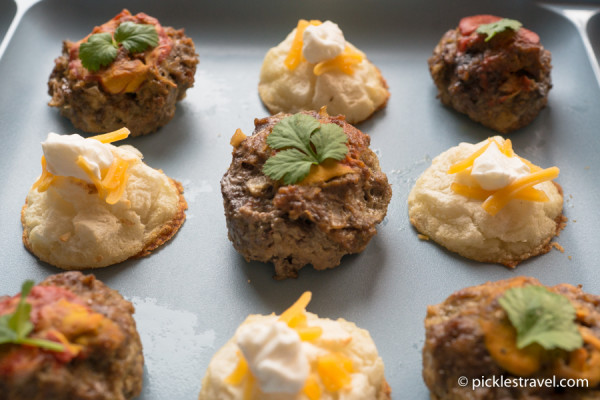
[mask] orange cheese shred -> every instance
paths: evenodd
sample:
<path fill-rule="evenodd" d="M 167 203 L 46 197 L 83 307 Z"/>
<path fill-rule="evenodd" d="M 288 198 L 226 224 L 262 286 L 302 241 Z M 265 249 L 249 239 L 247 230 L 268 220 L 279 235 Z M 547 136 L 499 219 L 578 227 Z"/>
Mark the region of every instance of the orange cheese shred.
<path fill-rule="evenodd" d="M 296 329 L 296 331 L 302 341 L 309 341 L 317 339 L 321 336 L 323 332 L 321 327 L 315 326 L 306 326 L 304 327 L 300 327 Z"/>
<path fill-rule="evenodd" d="M 556 178 L 559 172 L 558 167 L 552 167 L 544 170 L 527 160 L 516 155 L 512 147 L 512 143 L 510 139 L 506 139 L 501 145 L 493 138 L 488 138 L 488 142 L 468 157 L 450 166 L 446 173 L 450 174 L 463 173 L 464 177 L 470 177 L 471 169 L 476 159 L 483 154 L 492 143 L 496 144 L 499 150 L 507 157 L 518 157 L 523 163 L 529 167 L 530 174 L 514 181 L 504 188 L 497 190 L 483 190 L 472 178 L 469 184 L 454 182 L 450 185 L 453 192 L 463 196 L 481 201 L 483 209 L 490 215 L 495 215 L 513 199 L 540 202 L 547 202 L 549 199 L 546 193 L 532 187 L 538 184 Z"/>
<path fill-rule="evenodd" d="M 246 361 L 241 354 L 237 354 L 239 355 L 239 359 L 235 369 L 230 375 L 225 378 L 225 383 L 233 385 L 240 385 L 248 373 L 249 369 L 248 365 Z"/>
<path fill-rule="evenodd" d="M 105 90 L 111 94 L 130 93 L 136 92 L 145 80 L 146 80 L 151 68 L 140 60 L 136 59 L 134 60 L 120 60 L 120 62 L 114 63 L 102 73 L 100 75 L 100 82 Z"/>
<path fill-rule="evenodd" d="M 562 360 L 558 360 L 555 364 L 553 372 L 558 376 L 573 379 L 588 379 L 588 387 L 596 387 L 600 382 L 600 340 L 589 328 L 582 326 L 578 327 L 584 341 L 589 347 L 585 346 L 577 349 L 569 353 L 569 357 L 568 361 Z"/>
<path fill-rule="evenodd" d="M 511 157 L 515 156 L 515 154 L 512 147 L 512 142 L 510 139 L 506 139 L 502 147 L 498 146 L 503 154 L 510 158 Z"/>
<path fill-rule="evenodd" d="M 255 378 L 252 374 L 248 374 L 246 379 L 245 384 L 243 395 L 243 399 L 246 400 L 252 400 L 255 387 Z"/>
<path fill-rule="evenodd" d="M 113 162 L 106 173 L 105 177 L 101 181 L 97 178 L 83 157 L 79 156 L 76 163 L 87 175 L 95 186 L 98 191 L 100 197 L 104 199 L 107 203 L 112 205 L 117 203 L 122 196 L 124 192 L 128 178 L 127 170 L 129 166 L 129 162 L 117 157 Z"/>
<path fill-rule="evenodd" d="M 543 350 L 539 345 L 535 344 L 526 347 L 522 349 L 518 349 L 516 345 L 516 330 L 508 323 L 492 320 L 480 319 L 480 325 L 484 334 L 484 342 L 486 348 L 496 363 L 509 372 L 518 376 L 530 376 L 541 368 L 541 354 Z"/>
<path fill-rule="evenodd" d="M 247 138 L 247 136 L 243 133 L 241 129 L 237 128 L 235 132 L 230 141 L 230 144 L 234 147 L 238 147 L 241 143 L 241 142 Z"/>
<path fill-rule="evenodd" d="M 454 182 L 451 186 L 451 190 L 456 193 L 467 197 L 482 201 L 484 201 L 489 197 L 494 194 L 494 191 L 485 190 L 479 187 L 470 186 Z M 523 189 L 515 194 L 513 198 L 522 200 L 542 202 L 546 202 L 549 200 L 545 192 L 531 187 Z"/>
<path fill-rule="evenodd" d="M 317 358 L 317 371 L 325 388 L 329 391 L 334 392 L 339 390 L 351 384 L 352 380 L 351 374 L 353 371 L 352 360 L 340 353 L 330 353 Z"/>
<path fill-rule="evenodd" d="M 339 55 L 332 59 L 317 63 L 313 69 L 314 75 L 319 76 L 327 72 L 335 70 L 341 71 L 346 74 L 350 75 L 354 73 L 354 66 L 362 62 L 365 58 L 363 54 L 353 50 L 347 45 L 342 54 Z"/>
<path fill-rule="evenodd" d="M 321 389 L 318 383 L 316 376 L 312 373 L 307 380 L 303 389 L 303 393 L 307 396 L 309 400 L 319 400 L 321 397 Z"/>
<path fill-rule="evenodd" d="M 325 182 L 333 178 L 356 172 L 349 166 L 341 163 L 333 159 L 328 159 L 317 165 L 312 165 L 309 173 L 303 180 L 298 183 L 301 185 L 307 185 L 315 183 Z"/>
<path fill-rule="evenodd" d="M 122 196 L 129 176 L 127 172 L 131 162 L 115 157 L 115 159 L 108 169 L 101 171 L 102 179 L 98 179 L 82 156 L 79 156 L 76 163 L 86 174 L 95 186 L 98 191 L 99 196 L 105 200 L 108 204 L 116 204 Z M 47 170 L 47 161 L 43 155 L 41 160 L 42 168 L 42 174 L 38 180 L 34 183 L 33 188 L 43 193 L 57 178 Z M 105 143 L 110 143 L 127 138 L 131 132 L 126 127 L 104 134 L 94 136 L 89 138 Z"/>
<path fill-rule="evenodd" d="M 128 137 L 130 133 L 129 129 L 125 127 L 115 130 L 115 131 L 103 134 L 90 137 L 90 139 L 98 140 L 102 143 L 111 143 L 117 141 L 122 140 Z"/>
<path fill-rule="evenodd" d="M 483 146 L 468 157 L 460 162 L 454 164 L 447 170 L 447 174 L 454 174 L 462 171 L 472 166 L 476 158 L 482 155 L 492 143 L 493 143 L 491 139 L 488 139 L 488 143 Z"/>
<path fill-rule="evenodd" d="M 594 334 L 589 328 L 584 326 L 580 326 L 579 329 L 581 334 L 584 341 L 584 342 L 588 343 L 594 347 L 595 349 L 600 351 L 600 338 L 594 335 Z"/>
<path fill-rule="evenodd" d="M 280 315 L 279 320 L 288 324 L 293 318 L 299 316 L 297 315 L 303 314 L 307 306 L 310 302 L 313 294 L 309 291 L 305 291 L 300 297 L 297 301 Z"/>
<path fill-rule="evenodd" d="M 522 190 L 533 186 L 542 182 L 555 179 L 559 174 L 560 171 L 558 167 L 551 167 L 517 179 L 507 186 L 497 191 L 483 202 L 482 206 L 491 216 L 495 215 L 518 194 Z"/>
<path fill-rule="evenodd" d="M 302 54 L 303 40 L 303 34 L 306 28 L 310 25 L 316 26 L 321 25 L 321 21 L 317 20 L 313 20 L 309 21 L 302 19 L 298 21 L 295 35 L 289 52 L 285 60 L 284 61 L 284 65 L 290 70 L 296 69 L 299 64 L 305 59 Z"/>
<path fill-rule="evenodd" d="M 42 173 L 38 180 L 33 184 L 32 188 L 38 190 L 38 192 L 43 192 L 47 190 L 50 185 L 54 182 L 55 176 L 47 170 L 47 162 L 44 155 L 41 159 Z"/>
<path fill-rule="evenodd" d="M 86 174 L 98 190 L 99 193 L 103 193 L 102 188 L 103 188 L 101 182 L 95 175 L 88 164 L 83 157 L 81 155 L 77 157 L 76 163 Z"/>

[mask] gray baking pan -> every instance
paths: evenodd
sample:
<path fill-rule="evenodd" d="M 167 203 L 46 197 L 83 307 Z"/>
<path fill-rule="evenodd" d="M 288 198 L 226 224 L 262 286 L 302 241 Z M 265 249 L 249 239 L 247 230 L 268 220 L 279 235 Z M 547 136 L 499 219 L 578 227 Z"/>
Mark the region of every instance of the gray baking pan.
<path fill-rule="evenodd" d="M 48 106 L 46 82 L 64 39 L 78 40 L 126 7 L 134 13 L 142 11 L 158 18 L 165 26 L 183 27 L 194 40 L 200 59 L 194 87 L 180 104 L 172 122 L 154 134 L 126 141 L 143 151 L 148 164 L 183 182 L 189 206 L 187 221 L 175 238 L 149 257 L 94 271 L 99 278 L 134 302 L 146 360 L 142 400 L 196 399 L 208 361 L 249 313 L 281 312 L 305 290 L 314 292 L 309 309 L 325 317 L 344 317 L 369 330 L 379 349 L 395 399 L 428 399 L 428 393 L 421 377 L 421 350 L 424 338 L 423 322 L 428 304 L 436 304 L 461 287 L 521 275 L 534 276 L 546 284 L 579 283 L 589 292 L 600 293 L 597 265 L 600 258 L 598 214 L 600 207 L 600 134 L 600 90 L 594 72 L 598 64 L 593 52 L 599 52 L 600 20 L 592 6 L 572 2 L 550 6 L 523 0 L 491 1 L 365 1 L 361 0 L 247 1 L 113 1 L 46 0 L 31 5 L 23 15 L 0 61 L 0 170 L 3 178 L 0 187 L 0 294 L 17 294 L 24 279 L 40 280 L 60 270 L 39 261 L 22 247 L 19 215 L 27 192 L 40 172 L 41 142 L 49 132 L 74 133 L 73 125 Z M 230 162 L 230 137 L 237 127 L 250 134 L 254 118 L 268 115 L 257 94 L 258 73 L 265 52 L 284 38 L 300 18 L 332 19 L 342 27 L 347 39 L 363 50 L 382 71 L 392 94 L 386 109 L 358 126 L 372 137 L 372 144 L 394 189 L 387 216 L 364 253 L 345 257 L 338 268 L 320 273 L 306 267 L 297 280 L 273 281 L 271 265 L 245 261 L 228 242 L 219 183 Z M 559 182 L 565 190 L 564 210 L 569 222 L 558 241 L 563 248 L 523 263 L 516 270 L 469 261 L 430 242 L 419 241 L 407 218 L 407 193 L 435 155 L 462 141 L 477 142 L 495 133 L 439 104 L 426 62 L 442 33 L 456 25 L 462 16 L 487 13 L 518 19 L 538 34 L 553 56 L 553 84 L 548 105 L 531 125 L 509 135 L 517 152 L 540 166 L 560 166 Z M 14 9 L 12 2 L 0 1 L 0 32 Z M 586 16 L 578 19 L 562 11 L 572 9 L 588 11 Z"/>
<path fill-rule="evenodd" d="M 1 42 L 9 27 L 11 22 L 14 18 L 16 13 L 16 4 L 11 0 L 0 0 L 0 42 Z"/>

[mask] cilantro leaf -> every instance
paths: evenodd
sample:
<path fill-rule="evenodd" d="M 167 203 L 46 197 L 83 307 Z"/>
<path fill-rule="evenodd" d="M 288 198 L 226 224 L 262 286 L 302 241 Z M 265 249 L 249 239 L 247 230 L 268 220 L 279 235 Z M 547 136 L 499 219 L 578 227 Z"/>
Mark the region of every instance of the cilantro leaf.
<path fill-rule="evenodd" d="M 82 61 L 82 65 L 87 69 L 94 72 L 98 71 L 102 67 L 108 66 L 117 57 L 117 46 L 114 42 L 110 33 L 100 33 L 91 35 L 88 39 L 87 42 L 81 43 L 79 50 L 79 57 Z"/>
<path fill-rule="evenodd" d="M 273 180 L 282 180 L 287 185 L 302 181 L 310 172 L 311 165 L 317 165 L 329 158 L 341 160 L 345 157 L 348 151 L 346 144 L 348 139 L 342 128 L 332 123 L 321 125 L 318 120 L 306 114 L 299 113 L 292 116 L 284 118 L 275 125 L 266 140 L 267 144 L 274 149 L 283 150 L 272 156 L 265 162 L 262 172 Z"/>
<path fill-rule="evenodd" d="M 310 146 L 310 136 L 320 127 L 320 123 L 314 118 L 305 114 L 300 113 L 283 119 L 273 127 L 271 134 L 267 137 L 266 142 L 269 146 L 275 149 L 280 149 L 288 147 L 294 147 L 308 155 L 315 155 Z"/>
<path fill-rule="evenodd" d="M 35 338 L 27 338 L 33 329 L 33 324 L 30 320 L 31 304 L 27 303 L 26 299 L 34 285 L 34 281 L 28 280 L 22 286 L 19 302 L 13 314 L 7 314 L 0 316 L 0 345 L 8 343 L 21 344 L 25 344 L 47 349 L 53 351 L 63 351 L 64 348 L 62 344 L 48 340 Z"/>
<path fill-rule="evenodd" d="M 583 340 L 575 322 L 575 309 L 568 299 L 541 286 L 530 285 L 518 288 L 512 288 L 506 291 L 503 296 L 498 299 L 499 303 L 506 312 L 510 321 L 517 331 L 517 347 L 520 349 L 536 342 L 547 350 L 558 348 L 568 351 L 574 350 L 583 346 Z"/>
<path fill-rule="evenodd" d="M 346 144 L 348 139 L 342 128 L 335 124 L 325 124 L 321 126 L 320 132 L 315 133 L 311 138 L 311 140 L 318 156 L 319 163 L 323 162 L 325 159 L 330 158 L 340 160 L 344 158 L 348 151 Z"/>
<path fill-rule="evenodd" d="M 495 35 L 504 31 L 507 29 L 510 29 L 514 31 L 518 31 L 522 26 L 521 22 L 511 19 L 504 18 L 498 21 L 492 23 L 480 25 L 475 32 L 482 34 L 487 35 L 485 42 L 490 41 Z"/>
<path fill-rule="evenodd" d="M 28 280 L 22 285 L 21 296 L 17 307 L 13 315 L 8 321 L 9 328 L 16 332 L 18 338 L 25 338 L 33 329 L 33 325 L 29 319 L 29 317 L 31 310 L 31 304 L 26 302 L 26 298 L 30 292 L 35 282 Z"/>
<path fill-rule="evenodd" d="M 79 50 L 79 58 L 81 59 L 83 67 L 93 72 L 97 72 L 101 67 L 105 67 L 111 64 L 117 56 L 119 45 L 122 45 L 128 52 L 133 53 L 145 51 L 149 47 L 154 47 L 158 45 L 159 39 L 158 34 L 154 25 L 146 24 L 137 24 L 129 21 L 123 23 L 118 26 L 114 33 L 114 40 L 111 33 L 106 32 L 91 35 L 86 42 L 81 43 Z"/>
<path fill-rule="evenodd" d="M 149 47 L 154 47 L 158 45 L 159 39 L 157 31 L 153 25 L 145 24 L 137 24 L 128 21 L 121 24 L 119 26 L 115 31 L 114 37 L 116 42 L 120 44 L 132 53 L 145 51 Z"/>
<path fill-rule="evenodd" d="M 302 180 L 310 171 L 310 167 L 314 164 L 316 164 L 312 158 L 296 149 L 288 149 L 277 153 L 275 156 L 269 158 L 263 166 L 263 172 L 268 176 L 275 180 L 283 180 L 286 185 Z"/>
<path fill-rule="evenodd" d="M 17 335 L 15 331 L 8 326 L 8 322 L 12 315 L 8 314 L 9 315 L 4 315 L 0 316 L 0 344 L 4 343 L 8 343 L 13 341 L 17 339 Z"/>

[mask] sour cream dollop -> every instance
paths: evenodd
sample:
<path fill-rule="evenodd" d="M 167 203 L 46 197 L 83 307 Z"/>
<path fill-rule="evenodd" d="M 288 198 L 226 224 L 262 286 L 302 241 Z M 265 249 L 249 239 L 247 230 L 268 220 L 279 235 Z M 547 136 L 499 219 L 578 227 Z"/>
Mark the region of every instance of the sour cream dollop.
<path fill-rule="evenodd" d="M 328 20 L 317 26 L 313 25 L 309 25 L 305 30 L 303 34 L 303 55 L 308 62 L 312 63 L 316 63 L 334 58 L 344 51 L 346 43 L 343 33 L 338 25 Z"/>
<path fill-rule="evenodd" d="M 474 160 L 471 175 L 478 182 L 482 189 L 487 190 L 498 190 L 507 186 L 515 180 L 530 173 L 530 168 L 517 157 L 508 157 L 500 151 L 496 144 L 492 143 L 479 157 Z"/>
<path fill-rule="evenodd" d="M 77 158 L 81 155 L 97 179 L 101 179 L 101 170 L 109 168 L 114 159 L 111 146 L 104 144 L 97 140 L 93 139 L 87 139 L 77 134 L 67 135 L 59 135 L 55 133 L 49 133 L 47 139 L 41 143 L 47 165 L 47 169 L 51 174 L 59 176 L 74 177 L 90 183 L 93 183 L 86 173 L 76 164 Z"/>
<path fill-rule="evenodd" d="M 302 343 L 298 334 L 282 322 L 275 319 L 268 321 L 252 322 L 242 325 L 237 331 L 237 343 L 244 357 L 262 392 L 267 393 L 282 393 L 295 394 L 301 391 L 310 372 L 310 366 L 307 357 L 304 353 Z"/>

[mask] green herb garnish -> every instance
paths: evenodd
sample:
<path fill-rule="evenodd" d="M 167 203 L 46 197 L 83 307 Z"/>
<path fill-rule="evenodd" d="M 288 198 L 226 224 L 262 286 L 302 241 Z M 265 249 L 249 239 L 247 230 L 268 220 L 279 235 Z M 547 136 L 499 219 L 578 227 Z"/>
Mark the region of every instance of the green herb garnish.
<path fill-rule="evenodd" d="M 505 18 L 498 21 L 492 23 L 480 25 L 475 32 L 482 34 L 487 35 L 485 42 L 490 41 L 495 35 L 504 31 L 507 29 L 511 29 L 516 32 L 523 26 L 519 21 Z"/>
<path fill-rule="evenodd" d="M 503 296 L 498 299 L 499 303 L 506 312 L 510 321 L 517 331 L 517 347 L 521 349 L 533 343 L 537 343 L 547 350 L 558 348 L 568 351 L 574 350 L 583 346 L 583 340 L 575 322 L 575 309 L 568 299 L 541 286 L 530 285 L 525 287 L 513 288 L 506 291 Z"/>
<path fill-rule="evenodd" d="M 30 320 L 31 304 L 27 303 L 26 299 L 34 284 L 30 279 L 22 284 L 21 297 L 14 313 L 0 316 L 0 345 L 7 343 L 30 345 L 53 351 L 59 352 L 64 350 L 63 345 L 52 341 L 41 339 L 27 337 L 34 328 L 33 324 Z"/>
<path fill-rule="evenodd" d="M 283 179 L 284 184 L 294 184 L 305 178 L 309 173 L 312 165 L 317 165 L 329 158 L 336 160 L 341 160 L 346 156 L 348 149 L 346 145 L 348 138 L 341 127 L 333 123 L 321 124 L 317 119 L 305 114 L 299 113 L 283 119 L 274 126 L 266 141 L 269 146 L 274 149 L 284 149 L 268 159 L 264 165 L 262 170 L 264 174 L 275 180 Z"/>
<path fill-rule="evenodd" d="M 110 65 L 116 57 L 119 45 L 121 45 L 131 53 L 142 52 L 148 48 L 157 46 L 159 41 L 158 34 L 154 25 L 146 24 L 138 24 L 131 22 L 124 22 L 114 31 L 114 40 L 110 33 L 100 33 L 91 35 L 88 40 L 80 45 L 79 54 L 83 66 L 90 71 L 95 72 L 101 68 Z"/>

